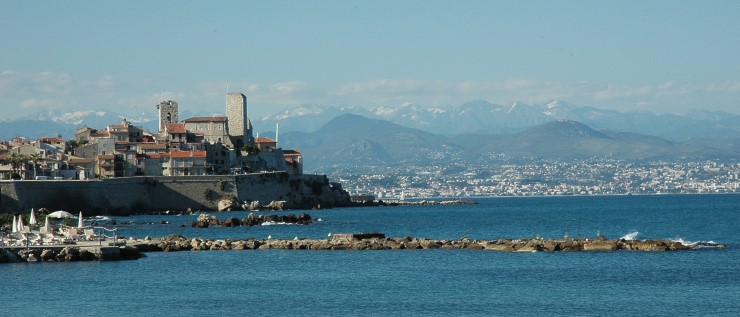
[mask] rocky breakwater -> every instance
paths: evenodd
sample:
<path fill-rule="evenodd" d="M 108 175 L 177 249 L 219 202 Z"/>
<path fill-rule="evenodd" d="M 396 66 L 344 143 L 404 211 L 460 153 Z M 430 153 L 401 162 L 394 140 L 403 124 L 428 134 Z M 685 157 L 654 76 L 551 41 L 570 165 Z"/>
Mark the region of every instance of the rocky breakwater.
<path fill-rule="evenodd" d="M 216 217 L 203 212 L 192 224 L 192 227 L 201 228 L 206 228 L 216 226 L 228 227 L 247 226 L 253 226 L 269 224 L 290 224 L 305 225 L 313 223 L 310 214 L 302 213 L 298 215 L 293 214 L 283 215 L 257 215 L 250 213 L 246 218 L 240 219 L 232 217 L 226 219 L 222 221 Z"/>
<path fill-rule="evenodd" d="M 31 248 L 14 248 L 0 249 L 0 263 L 39 262 L 67 262 L 90 261 L 106 261 L 129 260 L 137 259 L 145 255 L 137 248 L 129 246 L 117 246 L 113 247 L 92 249 L 66 246 L 67 247 Z"/>
<path fill-rule="evenodd" d="M 129 243 L 143 252 L 165 251 L 230 250 L 267 250 L 271 249 L 290 250 L 406 250 L 429 249 L 462 249 L 485 250 L 509 252 L 533 252 L 542 251 L 546 252 L 569 251 L 607 251 L 630 250 L 655 252 L 688 250 L 697 249 L 696 247 L 669 240 L 648 240 L 644 241 L 628 240 L 612 240 L 600 239 L 593 241 L 586 239 L 562 239 L 558 240 L 533 238 L 519 239 L 473 240 L 463 237 L 457 240 L 437 240 L 422 238 L 405 237 L 397 238 L 386 238 L 382 233 L 374 234 L 339 234 L 327 239 L 267 239 L 263 240 L 251 238 L 242 240 L 236 240 L 226 239 L 216 240 L 197 238 L 188 238 L 176 235 L 146 241 Z M 725 248 L 723 244 L 714 244 L 714 248 Z"/>

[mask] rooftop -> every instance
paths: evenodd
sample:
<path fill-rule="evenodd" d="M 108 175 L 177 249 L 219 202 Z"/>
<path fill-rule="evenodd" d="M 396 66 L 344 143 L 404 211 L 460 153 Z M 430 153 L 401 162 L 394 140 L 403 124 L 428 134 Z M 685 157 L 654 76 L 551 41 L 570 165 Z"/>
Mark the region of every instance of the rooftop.
<path fill-rule="evenodd" d="M 165 130 L 169 133 L 177 133 L 182 134 L 186 133 L 186 130 L 184 124 L 180 124 L 174 123 L 172 124 L 168 124 L 165 126 Z"/>
<path fill-rule="evenodd" d="M 259 137 L 255 139 L 255 143 L 276 143 L 276 141 L 270 138 L 264 137 Z"/>

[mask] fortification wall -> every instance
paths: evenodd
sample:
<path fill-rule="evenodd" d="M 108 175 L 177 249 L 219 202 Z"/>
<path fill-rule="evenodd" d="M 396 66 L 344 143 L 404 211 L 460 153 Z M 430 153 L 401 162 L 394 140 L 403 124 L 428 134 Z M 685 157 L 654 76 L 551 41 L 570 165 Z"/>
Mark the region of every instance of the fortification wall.
<path fill-rule="evenodd" d="M 52 210 L 82 211 L 89 215 L 102 214 L 122 215 L 141 212 L 172 210 L 215 210 L 219 200 L 225 197 L 234 197 L 239 203 L 257 201 L 265 204 L 274 201 L 285 201 L 286 208 L 309 208 L 321 205 L 325 207 L 348 204 L 350 196 L 338 186 L 329 183 L 324 175 L 310 175 L 292 176 L 282 172 L 242 175 L 211 176 L 155 177 L 139 177 L 78 181 L 26 181 L 0 182 L 0 213 L 28 211 L 32 208 L 46 208 Z"/>

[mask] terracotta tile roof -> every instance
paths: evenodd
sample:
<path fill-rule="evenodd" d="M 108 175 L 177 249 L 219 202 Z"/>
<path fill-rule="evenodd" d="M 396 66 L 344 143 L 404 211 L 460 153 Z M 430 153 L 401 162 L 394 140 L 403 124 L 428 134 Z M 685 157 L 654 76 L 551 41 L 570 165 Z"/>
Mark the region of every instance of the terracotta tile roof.
<path fill-rule="evenodd" d="M 174 123 L 172 124 L 168 124 L 166 125 L 165 130 L 169 133 L 178 133 L 182 134 L 186 133 L 185 125 L 184 124 L 180 124 Z"/>
<path fill-rule="evenodd" d="M 285 156 L 298 156 L 302 155 L 300 151 L 296 150 L 283 150 L 284 157 Z"/>
<path fill-rule="evenodd" d="M 114 155 L 97 155 L 98 159 L 106 160 L 110 160 L 115 158 Z"/>
<path fill-rule="evenodd" d="M 189 118 L 184 120 L 184 122 L 190 123 L 203 122 L 225 122 L 227 119 L 227 117 L 221 116 L 214 116 L 212 117 L 195 117 Z"/>
<path fill-rule="evenodd" d="M 255 139 L 255 143 L 276 143 L 276 141 L 270 138 L 264 137 L 259 137 Z"/>
<path fill-rule="evenodd" d="M 66 142 L 62 139 L 58 138 L 42 138 L 41 140 L 42 142 L 59 143 L 63 143 Z"/>

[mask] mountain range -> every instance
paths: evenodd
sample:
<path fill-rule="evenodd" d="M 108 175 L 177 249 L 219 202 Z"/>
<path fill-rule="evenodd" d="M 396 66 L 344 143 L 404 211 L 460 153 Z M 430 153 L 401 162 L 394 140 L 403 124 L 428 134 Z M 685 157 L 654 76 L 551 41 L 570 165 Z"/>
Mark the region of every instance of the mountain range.
<path fill-rule="evenodd" d="M 279 121 L 281 131 L 298 131 L 307 132 L 314 131 L 337 116 L 346 113 L 356 114 L 375 119 L 380 119 L 432 133 L 453 136 L 472 133 L 499 134 L 520 132 L 541 124 L 558 120 L 571 120 L 580 122 L 596 129 L 606 129 L 659 136 L 672 141 L 682 141 L 695 138 L 705 139 L 732 138 L 740 137 L 740 115 L 702 110 L 696 110 L 686 113 L 657 115 L 647 111 L 636 111 L 622 112 L 591 107 L 576 106 L 562 101 L 553 101 L 538 105 L 529 105 L 519 102 L 506 106 L 493 104 L 483 100 L 474 100 L 455 107 L 424 107 L 410 102 L 397 107 L 380 107 L 369 109 L 354 107 L 340 107 L 309 105 L 300 105 L 271 116 L 267 116 L 253 121 L 256 127 L 273 127 Z"/>
<path fill-rule="evenodd" d="M 465 164 L 483 161 L 495 155 L 556 161 L 561 160 L 598 160 L 603 159 L 636 161 L 673 160 L 689 161 L 716 160 L 732 161 L 740 157 L 740 139 L 726 139 L 713 143 L 670 141 L 660 137 L 634 133 L 621 132 L 605 129 L 594 129 L 584 124 L 570 120 L 558 120 L 544 123 L 520 132 L 508 134 L 468 134 L 450 137 L 403 126 L 383 120 L 373 119 L 351 114 L 345 114 L 333 119 L 313 133 L 291 132 L 280 135 L 280 147 L 299 149 L 304 154 L 306 170 L 330 170 L 337 166 L 388 165 L 406 164 L 433 165 L 454 162 Z"/>
<path fill-rule="evenodd" d="M 334 165 L 393 164 L 432 164 L 454 161 L 469 162 L 493 155 L 561 160 L 605 158 L 631 160 L 737 160 L 740 152 L 740 115 L 700 110 L 682 114 L 655 114 L 643 111 L 624 112 L 577 106 L 561 101 L 554 101 L 539 105 L 516 103 L 506 106 L 492 104 L 484 100 L 475 100 L 456 107 L 424 107 L 410 102 L 399 106 L 373 108 L 302 105 L 268 116 L 252 120 L 255 131 L 261 131 L 263 136 L 273 136 L 276 123 L 280 123 L 280 147 L 300 149 L 304 154 L 308 171 Z M 66 139 L 73 138 L 75 128 L 85 125 L 100 129 L 125 119 L 150 131 L 157 129 L 156 114 L 146 113 L 130 116 L 104 111 L 77 111 L 73 112 L 50 112 L 23 120 L 0 121 L 0 140 L 21 136 L 31 139 L 61 135 Z M 190 114 L 182 111 L 180 118 L 188 118 Z"/>

